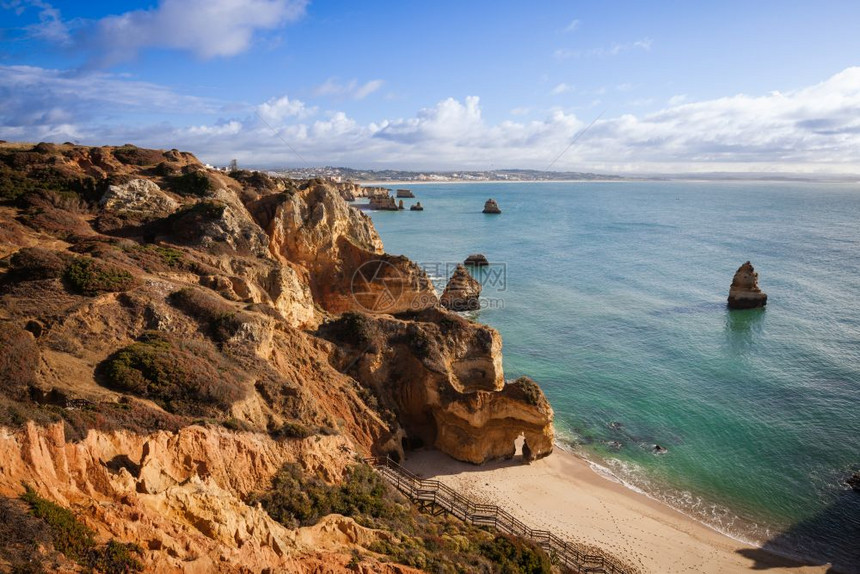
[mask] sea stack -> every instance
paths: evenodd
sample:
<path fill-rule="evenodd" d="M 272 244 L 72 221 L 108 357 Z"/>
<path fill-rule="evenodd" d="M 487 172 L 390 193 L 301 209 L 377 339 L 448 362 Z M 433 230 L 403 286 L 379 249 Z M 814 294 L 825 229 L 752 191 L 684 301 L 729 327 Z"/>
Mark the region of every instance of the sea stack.
<path fill-rule="evenodd" d="M 410 210 L 413 211 L 423 211 L 424 209 L 420 201 L 410 206 Z"/>
<path fill-rule="evenodd" d="M 501 214 L 501 211 L 497 203 L 494 199 L 491 198 L 486 201 L 483 209 L 483 213 L 488 214 Z"/>
<path fill-rule="evenodd" d="M 469 266 L 488 266 L 489 263 L 486 257 L 483 254 L 477 253 L 475 254 L 470 254 L 464 261 L 464 265 Z"/>
<path fill-rule="evenodd" d="M 414 198 L 415 196 L 411 190 L 407 189 L 397 189 L 396 192 L 396 197 L 399 198 Z"/>
<path fill-rule="evenodd" d="M 404 203 L 402 199 L 401 199 L 398 204 L 398 209 L 401 210 L 405 209 Z"/>
<path fill-rule="evenodd" d="M 758 275 L 749 261 L 741 265 L 735 274 L 731 285 L 728 300 L 728 307 L 731 309 L 748 309 L 762 307 L 766 305 L 767 301 L 767 295 L 761 291 L 757 283 Z"/>
<path fill-rule="evenodd" d="M 479 298 L 481 290 L 481 284 L 471 276 L 467 269 L 461 265 L 457 265 L 454 273 L 450 279 L 440 299 L 440 303 L 446 308 L 453 311 L 459 311 L 476 310 L 480 308 Z"/>
<path fill-rule="evenodd" d="M 398 206 L 395 202 L 395 199 L 386 193 L 384 194 L 379 194 L 371 196 L 368 208 L 372 210 L 383 210 L 394 211 L 398 210 Z"/>

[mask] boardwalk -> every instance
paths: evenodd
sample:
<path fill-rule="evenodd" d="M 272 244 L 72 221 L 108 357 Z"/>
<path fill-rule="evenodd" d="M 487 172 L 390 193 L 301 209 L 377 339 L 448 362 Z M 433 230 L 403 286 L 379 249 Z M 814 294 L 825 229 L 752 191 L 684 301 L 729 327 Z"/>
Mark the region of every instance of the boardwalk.
<path fill-rule="evenodd" d="M 423 480 L 389 458 L 370 458 L 365 461 L 371 465 L 393 486 L 423 510 L 438 514 L 447 513 L 474 525 L 492 527 L 500 532 L 531 539 L 543 548 L 557 564 L 566 566 L 573 573 L 636 574 L 635 570 L 620 565 L 610 557 L 592 548 L 587 549 L 561 539 L 551 532 L 531 529 L 507 512 L 497 506 L 478 504 L 437 480 Z"/>

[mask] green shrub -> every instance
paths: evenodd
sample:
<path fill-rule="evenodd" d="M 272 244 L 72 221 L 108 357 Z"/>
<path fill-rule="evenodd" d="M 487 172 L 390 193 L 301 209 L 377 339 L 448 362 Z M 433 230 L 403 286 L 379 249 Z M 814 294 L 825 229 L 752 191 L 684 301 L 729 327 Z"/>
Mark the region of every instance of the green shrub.
<path fill-rule="evenodd" d="M 81 563 L 86 561 L 95 546 L 94 532 L 80 522 L 71 511 L 59 505 L 41 497 L 31 488 L 27 485 L 25 493 L 20 498 L 30 505 L 32 514 L 46 522 L 50 528 L 55 548 L 70 558 Z"/>
<path fill-rule="evenodd" d="M 132 554 L 142 555 L 143 550 L 139 545 L 132 543 L 122 543 L 112 539 L 102 548 L 97 547 L 94 537 L 94 532 L 79 521 L 71 511 L 38 495 L 32 488 L 26 485 L 26 491 L 20 498 L 30 505 L 32 515 L 42 520 L 48 525 L 52 542 L 56 549 L 88 570 L 95 569 L 106 574 L 121 574 L 142 571 L 144 566 Z"/>
<path fill-rule="evenodd" d="M 192 416 L 207 416 L 221 414 L 245 395 L 241 373 L 209 344 L 197 341 L 181 341 L 164 334 L 150 332 L 143 335 L 139 341 L 114 353 L 99 366 L 98 371 L 108 386 L 153 400 L 171 413 Z"/>
<path fill-rule="evenodd" d="M 493 540 L 485 542 L 480 545 L 480 550 L 483 555 L 497 564 L 499 574 L 550 574 L 552 570 L 551 562 L 547 554 L 539 547 L 532 542 L 506 535 L 498 535 Z"/>
<path fill-rule="evenodd" d="M 179 176 L 175 176 L 170 179 L 170 188 L 177 194 L 185 196 L 195 196 L 200 197 L 204 196 L 213 189 L 212 183 L 206 173 L 202 171 L 194 171 Z"/>
<path fill-rule="evenodd" d="M 318 478 L 305 475 L 298 464 L 287 463 L 274 477 L 271 491 L 253 499 L 261 504 L 274 519 L 289 527 L 311 525 L 327 514 L 335 513 L 356 517 L 382 518 L 400 511 L 385 500 L 387 489 L 382 479 L 368 465 L 356 465 L 349 469 L 341 485 L 330 485 Z"/>
<path fill-rule="evenodd" d="M 134 555 L 143 555 L 143 548 L 134 543 L 122 543 L 115 540 L 110 540 L 105 547 L 91 552 L 86 565 L 106 574 L 125 574 L 129 572 L 138 572 L 143 570 L 143 565 Z"/>
<path fill-rule="evenodd" d="M 128 290 L 134 286 L 135 280 L 130 272 L 98 261 L 88 257 L 77 257 L 67 265 L 63 276 L 69 286 L 74 291 L 86 295 L 95 295 L 105 292 L 116 292 Z"/>

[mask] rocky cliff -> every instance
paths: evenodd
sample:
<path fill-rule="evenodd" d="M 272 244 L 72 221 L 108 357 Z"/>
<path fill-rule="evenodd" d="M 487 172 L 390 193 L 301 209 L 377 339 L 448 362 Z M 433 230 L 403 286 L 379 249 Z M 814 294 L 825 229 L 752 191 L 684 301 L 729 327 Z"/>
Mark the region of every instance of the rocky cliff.
<path fill-rule="evenodd" d="M 536 457 L 552 449 L 552 410 L 534 382 L 504 383 L 499 333 L 442 310 L 428 277 L 408 258 L 388 255 L 368 217 L 347 205 L 337 186 L 320 180 L 297 182 L 244 171 L 229 174 L 205 169 L 190 153 L 137 148 L 0 144 L 0 405 L 0 495 L 14 498 L 27 482 L 40 495 L 72 508 L 98 536 L 141 544 L 145 564 L 156 570 L 209 571 L 408 572 L 408 568 L 383 565 L 371 555 L 355 566 L 349 551 L 389 536 L 334 516 L 309 529 L 287 528 L 247 501 L 250 493 L 263 490 L 283 463 L 297 463 L 313 475 L 336 484 L 355 455 L 404 455 L 404 448 L 430 444 L 460 459 L 476 462 L 513 455 L 513 441 L 523 433 Z"/>

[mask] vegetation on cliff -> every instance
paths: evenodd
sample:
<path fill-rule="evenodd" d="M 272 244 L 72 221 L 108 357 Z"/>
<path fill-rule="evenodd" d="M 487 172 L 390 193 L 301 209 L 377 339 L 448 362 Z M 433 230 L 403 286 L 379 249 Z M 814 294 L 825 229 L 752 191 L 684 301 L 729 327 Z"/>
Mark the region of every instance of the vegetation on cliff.
<path fill-rule="evenodd" d="M 551 414 L 537 385 L 505 393 L 498 333 L 439 309 L 429 278 L 409 259 L 387 255 L 369 219 L 344 201 L 336 187 L 325 181 L 294 182 L 256 172 L 208 170 L 190 154 L 175 150 L 0 143 L 0 425 L 9 427 L 0 442 L 9 471 L 0 475 L 0 511 L 20 526 L 19 532 L 0 525 L 0 566 L 63 571 L 63 553 L 82 567 L 108 572 L 133 570 L 138 562 L 154 569 L 241 569 L 254 559 L 284 569 L 314 559 L 278 526 L 299 527 L 334 511 L 376 531 L 354 560 L 375 571 L 390 572 L 377 558 L 440 572 L 527 571 L 528 563 L 543 563 L 538 551 L 452 520 L 420 515 L 366 467 L 343 468 L 355 454 L 402 456 L 404 447 L 432 444 L 475 462 L 506 455 L 524 424 L 537 449 L 551 433 Z M 371 280 L 366 302 L 357 301 L 351 279 L 369 261 L 399 278 L 403 296 L 384 314 L 364 314 L 380 290 Z M 235 444 L 234 459 L 251 451 L 244 476 L 212 471 Z M 323 560 L 346 567 L 350 549 L 334 543 Z M 30 514 L 19 499 L 22 480 L 34 486 L 24 494 Z M 42 547 L 36 566 L 20 557 Z M 137 497 L 158 497 L 158 513 Z M 260 443 L 281 455 L 258 454 Z M 286 459 L 302 465 L 292 466 L 274 472 Z M 275 521 L 248 501 L 261 502 Z M 55 503 L 61 502 L 81 513 L 76 516 Z M 195 442 L 198 431 L 214 440 Z M 166 523 L 160 512 L 173 512 Z"/>
<path fill-rule="evenodd" d="M 367 465 L 357 464 L 349 468 L 341 484 L 331 485 L 315 476 L 307 474 L 296 464 L 287 464 L 273 478 L 270 490 L 251 498 L 250 503 L 259 502 L 274 519 L 290 527 L 314 525 L 324 515 L 335 513 L 355 518 L 361 525 L 394 533 L 396 537 L 378 540 L 367 549 L 386 556 L 390 561 L 436 573 L 497 572 L 507 574 L 548 574 L 553 571 L 550 559 L 544 551 L 531 542 L 508 536 L 495 536 L 485 530 L 466 524 L 455 518 L 420 513 Z"/>
<path fill-rule="evenodd" d="M 41 519 L 48 527 L 48 532 L 39 532 L 39 539 L 34 539 L 30 545 L 41 543 L 52 544 L 54 548 L 89 571 L 93 570 L 107 574 L 124 574 L 143 570 L 143 565 L 137 557 L 144 552 L 136 543 L 123 543 L 113 539 L 103 546 L 97 545 L 93 531 L 78 520 L 71 511 L 38 495 L 35 491 L 28 486 L 21 499 L 29 505 L 31 514 L 36 518 Z M 41 563 L 16 564 L 16 571 L 39 572 L 44 571 Z"/>

